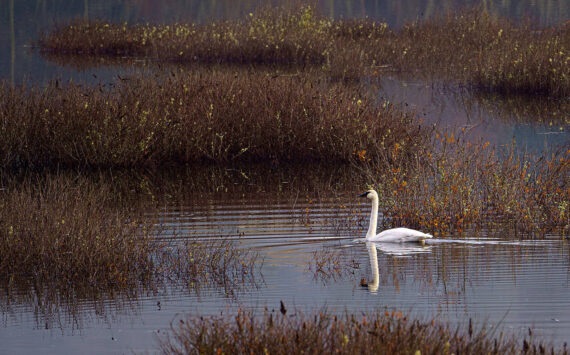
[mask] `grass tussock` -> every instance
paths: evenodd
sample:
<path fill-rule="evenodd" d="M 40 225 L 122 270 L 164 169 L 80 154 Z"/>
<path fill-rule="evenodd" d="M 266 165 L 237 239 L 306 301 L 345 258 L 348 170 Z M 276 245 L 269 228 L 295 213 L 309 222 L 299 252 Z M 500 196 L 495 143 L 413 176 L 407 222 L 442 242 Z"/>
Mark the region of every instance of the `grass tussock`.
<path fill-rule="evenodd" d="M 514 23 L 502 18 L 495 18 L 480 9 L 448 14 L 422 22 L 409 23 L 400 30 L 389 30 L 385 24 L 366 20 L 336 20 L 319 15 L 310 6 L 291 11 L 267 10 L 258 12 L 241 21 L 218 22 L 205 24 L 133 25 L 96 22 L 78 22 L 58 27 L 41 38 L 38 45 L 42 51 L 49 54 L 104 56 L 141 56 L 155 58 L 161 61 L 190 62 L 208 62 L 314 65 L 324 69 L 334 78 L 358 80 L 363 74 L 386 70 L 415 71 L 419 70 L 459 81 L 482 90 L 509 93 L 543 94 L 563 98 L 570 95 L 570 27 L 567 23 L 554 28 L 539 28 L 527 22 Z"/>
<path fill-rule="evenodd" d="M 399 144 L 403 150 L 412 153 L 428 135 L 414 123 L 411 116 L 400 112 L 391 106 L 382 107 L 356 87 L 336 84 L 327 85 L 310 76 L 272 76 L 261 73 L 220 71 L 188 73 L 182 71 L 162 75 L 135 77 L 118 80 L 109 87 L 85 87 L 70 83 L 60 87 L 56 81 L 45 88 L 21 86 L 13 89 L 5 81 L 0 87 L 0 166 L 5 168 L 24 167 L 38 168 L 58 166 L 77 167 L 134 167 L 205 162 L 252 161 L 308 161 L 346 162 L 376 158 L 385 147 Z"/>
<path fill-rule="evenodd" d="M 415 164 L 396 164 L 389 170 L 376 166 L 368 170 L 370 178 L 377 185 L 382 203 L 380 209 L 385 217 L 384 222 L 389 225 L 405 225 L 436 232 L 461 232 L 467 228 L 500 226 L 532 236 L 554 233 L 565 235 L 569 232 L 570 218 L 568 213 L 570 164 L 570 150 L 565 150 L 538 158 L 516 154 L 514 144 L 504 149 L 494 149 L 486 142 L 473 144 L 448 133 L 442 134 L 436 133 L 432 148 L 418 156 Z M 398 153 L 395 146 L 389 154 L 396 157 Z"/>
<path fill-rule="evenodd" d="M 492 329 L 484 328 L 476 329 L 471 325 L 454 328 L 436 321 L 423 321 L 410 318 L 397 311 L 366 314 L 359 318 L 353 315 L 338 316 L 322 312 L 308 316 L 301 314 L 290 316 L 286 314 L 286 309 L 282 306 L 281 313 L 267 312 L 261 317 L 239 311 L 235 317 L 202 317 L 188 318 L 172 326 L 171 334 L 161 339 L 160 347 L 163 354 L 196 354 L 200 353 L 263 354 L 317 353 L 362 354 L 506 354 L 523 353 L 527 354 L 552 353 L 566 353 L 566 349 L 556 350 L 545 343 L 530 336 L 519 340 Z"/>
<path fill-rule="evenodd" d="M 312 252 L 312 257 L 307 265 L 306 272 L 313 274 L 314 279 L 320 280 L 324 282 L 331 280 L 336 280 L 348 275 L 354 274 L 356 270 L 360 269 L 360 264 L 354 255 L 343 255 L 340 251 L 326 248 L 325 248 Z"/>

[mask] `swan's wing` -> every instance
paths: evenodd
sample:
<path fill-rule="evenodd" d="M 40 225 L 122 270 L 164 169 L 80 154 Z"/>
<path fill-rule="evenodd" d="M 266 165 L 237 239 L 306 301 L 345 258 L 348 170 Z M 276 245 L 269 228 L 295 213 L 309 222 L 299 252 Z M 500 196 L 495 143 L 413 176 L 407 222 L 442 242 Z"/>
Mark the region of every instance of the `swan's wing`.
<path fill-rule="evenodd" d="M 395 228 L 393 229 L 385 230 L 369 240 L 379 242 L 391 242 L 395 243 L 414 242 L 420 242 L 426 239 L 432 238 L 431 234 L 426 234 L 419 231 L 407 228 Z"/>

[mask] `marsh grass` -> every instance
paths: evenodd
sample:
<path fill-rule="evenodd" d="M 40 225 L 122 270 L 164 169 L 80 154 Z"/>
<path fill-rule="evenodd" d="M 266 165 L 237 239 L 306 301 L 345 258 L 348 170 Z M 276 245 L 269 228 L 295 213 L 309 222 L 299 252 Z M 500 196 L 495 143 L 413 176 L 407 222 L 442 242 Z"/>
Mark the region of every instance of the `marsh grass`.
<path fill-rule="evenodd" d="M 358 316 L 346 314 L 341 317 L 324 311 L 307 315 L 300 313 L 290 315 L 285 312 L 280 313 L 267 311 L 262 316 L 240 311 L 235 316 L 201 317 L 189 317 L 171 325 L 171 332 L 160 340 L 160 349 L 163 354 L 192 354 L 205 353 L 258 354 L 316 353 L 365 354 L 481 354 L 485 353 L 502 354 L 523 353 L 527 354 L 552 353 L 566 353 L 566 349 L 555 349 L 544 342 L 534 339 L 531 335 L 518 339 L 492 328 L 485 327 L 475 328 L 471 323 L 456 327 L 444 324 L 436 320 L 426 321 L 411 318 L 398 311 L 372 312 Z"/>
<path fill-rule="evenodd" d="M 192 289 L 209 286 L 224 289 L 225 294 L 234 295 L 239 288 L 254 284 L 260 273 L 262 262 L 254 251 L 240 250 L 236 240 L 215 239 L 180 243 L 159 237 L 162 227 L 151 222 L 143 214 L 143 207 L 131 201 L 128 197 L 117 195 L 117 190 L 111 185 L 101 181 L 95 183 L 82 176 L 49 175 L 45 177 L 28 178 L 22 182 L 10 181 L 0 193 L 0 265 L 2 285 L 13 284 L 28 285 L 37 291 L 49 286 L 68 294 L 89 294 L 80 290 L 88 290 L 92 293 L 128 290 L 154 289 L 171 281 Z"/>
<path fill-rule="evenodd" d="M 63 285 L 89 284 L 99 287 L 124 287 L 141 282 L 151 277 L 156 266 L 151 256 L 156 250 L 151 240 L 151 230 L 127 212 L 120 211 L 113 207 L 112 191 L 108 187 L 102 186 L 96 187 L 81 179 L 74 181 L 55 177 L 47 179 L 35 186 L 35 181 L 8 187 L 1 192 L 0 217 L 0 256 L 0 267 L 4 279 L 31 278 L 43 282 L 56 280 Z"/>
<path fill-rule="evenodd" d="M 384 224 L 396 226 L 405 225 L 438 233 L 461 232 L 468 228 L 499 227 L 513 231 L 512 236 L 536 237 L 550 233 L 567 235 L 569 226 L 568 203 L 570 196 L 569 177 L 570 173 L 569 152 L 566 147 L 555 153 L 538 157 L 516 153 L 515 143 L 503 148 L 490 147 L 488 142 L 472 143 L 451 133 L 436 133 L 432 142 L 432 147 L 418 156 L 415 164 L 402 163 L 393 165 L 391 169 L 385 170 L 378 166 L 368 167 L 368 175 L 378 188 L 382 205 L 379 210 L 385 215 Z M 395 146 L 390 153 L 394 162 L 398 153 Z"/>
<path fill-rule="evenodd" d="M 401 31 L 394 34 L 394 41 L 387 41 L 392 48 L 385 51 L 379 51 L 378 62 L 386 62 L 398 69 L 403 70 L 417 69 L 454 78 L 480 89 L 505 93 L 515 93 L 544 94 L 556 97 L 566 97 L 570 92 L 570 56 L 568 51 L 570 40 L 568 24 L 563 24 L 556 28 L 541 29 L 527 22 L 523 22 L 516 24 L 503 18 L 494 18 L 483 11 L 470 10 L 456 14 L 449 14 L 422 22 L 405 25 Z"/>
<path fill-rule="evenodd" d="M 329 41 L 322 41 L 327 24 L 316 18 L 312 8 L 305 7 L 297 11 L 288 11 L 282 12 L 275 9 L 265 9 L 252 14 L 242 21 L 225 21 L 209 23 L 201 25 L 193 24 L 152 25 L 148 24 L 133 25 L 78 21 L 67 25 L 59 26 L 47 35 L 42 36 L 39 42 L 41 50 L 50 53 L 80 54 L 116 56 L 141 56 L 157 58 L 162 61 L 186 62 L 190 61 L 211 62 L 301 64 L 314 63 L 319 64 L 324 62 Z"/>
<path fill-rule="evenodd" d="M 299 75 L 285 76 L 246 71 L 213 70 L 204 72 L 175 72 L 119 79 L 108 87 L 86 87 L 71 83 L 62 86 L 55 82 L 44 88 L 20 86 L 12 89 L 5 81 L 0 88 L 0 166 L 5 168 L 88 167 L 151 167 L 206 162 L 226 163 L 230 161 L 311 161 L 344 162 L 375 159 L 386 145 L 400 144 L 410 155 L 425 139 L 427 132 L 415 125 L 412 116 L 398 111 L 392 106 L 380 106 L 359 87 L 336 84 L 327 84 L 312 76 Z"/>
<path fill-rule="evenodd" d="M 540 94 L 563 98 L 570 94 L 570 25 L 566 23 L 554 28 L 540 28 L 527 21 L 514 23 L 502 18 L 494 18 L 483 10 L 475 9 L 443 15 L 426 21 L 406 24 L 401 30 L 389 30 L 385 24 L 367 20 L 336 20 L 319 15 L 313 8 L 306 6 L 295 10 L 271 9 L 260 11 L 240 21 L 229 21 L 204 24 L 134 25 L 97 22 L 78 22 L 59 26 L 49 33 L 43 35 L 38 44 L 41 51 L 53 55 L 128 56 L 151 57 L 160 61 L 252 64 L 256 63 L 318 66 L 332 78 L 344 80 L 358 80 L 365 74 L 381 73 L 386 70 L 421 72 L 455 80 L 480 90 L 510 94 L 515 93 Z"/>
<path fill-rule="evenodd" d="M 508 122 L 513 122 L 531 124 L 538 122 L 550 126 L 550 133 L 564 134 L 569 129 L 570 123 L 570 99 L 551 100 L 541 97 L 525 95 L 511 95 L 508 97 L 495 93 L 479 92 L 467 97 L 468 100 L 483 107 L 489 112 L 493 113 L 495 117 Z"/>

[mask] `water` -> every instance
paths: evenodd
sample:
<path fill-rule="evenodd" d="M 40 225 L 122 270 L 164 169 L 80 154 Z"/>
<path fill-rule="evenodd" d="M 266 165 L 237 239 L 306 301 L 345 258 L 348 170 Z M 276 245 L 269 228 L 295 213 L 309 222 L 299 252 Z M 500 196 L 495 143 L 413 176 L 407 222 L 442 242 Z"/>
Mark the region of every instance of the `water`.
<path fill-rule="evenodd" d="M 310 312 L 325 307 L 332 312 L 355 312 L 396 309 L 419 316 L 462 323 L 471 317 L 479 324 L 498 325 L 517 335 L 529 328 L 558 344 L 570 338 L 570 250 L 568 244 L 555 236 L 544 241 L 528 242 L 506 242 L 494 239 L 501 231 L 467 233 L 466 240 L 454 241 L 451 236 L 422 248 L 407 249 L 378 246 L 373 249 L 357 239 L 365 234 L 369 206 L 358 201 L 353 186 L 325 172 L 317 179 L 311 174 L 281 176 L 279 172 L 268 172 L 265 184 L 236 172 L 223 171 L 218 175 L 183 183 L 190 186 L 189 191 L 157 212 L 151 208 L 147 217 L 166 228 L 163 237 L 176 230 L 177 238 L 236 238 L 240 247 L 257 251 L 264 259 L 261 277 L 256 285 L 246 285 L 232 298 L 213 286 L 196 291 L 169 285 L 118 295 L 103 294 L 98 298 L 78 298 L 71 303 L 47 292 L 39 294 L 25 289 L 4 289 L 1 298 L 0 351 L 15 354 L 106 353 L 155 352 L 158 336 L 168 330 L 171 323 L 188 314 L 231 314 L 239 308 L 259 310 L 278 309 L 282 300 L 291 312 L 295 310 Z M 108 66 L 80 68 L 60 64 L 42 57 L 30 47 L 41 33 L 57 23 L 75 18 L 96 18 L 119 22 L 149 21 L 155 23 L 178 21 L 204 22 L 213 19 L 241 17 L 267 3 L 256 1 L 170 1 L 165 5 L 157 1 L 91 0 L 0 0 L 0 47 L 0 78 L 17 84 L 25 80 L 42 85 L 53 79 L 107 82 L 129 68 Z M 467 128 L 474 139 L 485 139 L 498 146 L 512 142 L 513 136 L 523 151 L 542 152 L 568 144 L 568 119 L 546 116 L 537 123 L 522 116 L 500 99 L 475 97 L 413 79 L 384 78 L 378 96 L 419 113 L 426 124 L 437 123 L 440 127 Z M 429 17 L 444 10 L 461 6 L 455 2 L 345 1 L 321 1 L 318 6 L 324 14 L 339 17 L 371 17 L 398 28 L 405 22 Z M 544 26 L 566 22 L 570 14 L 567 1 L 486 2 L 491 13 L 518 19 L 528 14 Z M 339 273 L 324 266 L 325 273 L 315 271 L 315 259 L 325 254 L 337 257 L 341 266 Z M 378 266 L 377 284 L 375 280 L 375 258 Z M 361 279 L 365 279 L 368 287 L 361 287 Z"/>
<path fill-rule="evenodd" d="M 231 314 L 239 308 L 256 310 L 259 315 L 266 309 L 279 309 L 280 300 L 293 312 L 326 309 L 333 313 L 397 310 L 423 318 L 436 318 L 462 324 L 470 317 L 478 324 L 497 325 L 513 334 L 521 334 L 532 326 L 535 333 L 560 344 L 570 337 L 570 251 L 568 243 L 552 239 L 522 242 L 493 239 L 481 232 L 468 233 L 465 239 L 437 239 L 426 245 L 409 247 L 380 245 L 370 246 L 360 240 L 366 231 L 369 206 L 356 197 L 356 191 L 330 196 L 307 193 L 243 192 L 190 194 L 147 216 L 165 228 L 164 235 L 175 228 L 179 238 L 236 238 L 240 247 L 257 251 L 263 258 L 262 276 L 255 285 L 246 285 L 234 298 L 213 287 L 202 289 L 199 294 L 186 289 L 169 286 L 152 291 L 142 291 L 129 298 L 107 298 L 101 301 L 84 300 L 73 306 L 71 312 L 60 303 L 49 312 L 42 311 L 36 298 L 14 297 L 8 311 L 4 308 L 0 341 L 12 353 L 118 353 L 156 350 L 157 337 L 168 330 L 171 322 L 188 314 L 212 315 Z M 314 271 L 318 253 L 336 255 L 342 268 L 335 272 L 323 267 L 326 273 Z M 377 259 L 377 282 L 374 286 L 375 272 L 373 253 Z M 361 279 L 368 281 L 368 287 L 361 287 Z"/>

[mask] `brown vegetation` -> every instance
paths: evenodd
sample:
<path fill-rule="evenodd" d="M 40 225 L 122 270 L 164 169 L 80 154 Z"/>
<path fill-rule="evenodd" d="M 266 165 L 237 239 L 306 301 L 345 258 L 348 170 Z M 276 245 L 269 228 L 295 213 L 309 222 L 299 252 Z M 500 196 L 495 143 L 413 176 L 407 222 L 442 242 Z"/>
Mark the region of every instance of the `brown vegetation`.
<path fill-rule="evenodd" d="M 368 68 L 370 74 L 384 70 L 413 71 L 417 70 L 460 81 L 482 90 L 515 93 L 543 94 L 563 98 L 570 94 L 570 25 L 563 24 L 556 28 L 538 28 L 526 22 L 515 24 L 505 19 L 492 17 L 484 11 L 474 10 L 442 16 L 422 22 L 406 24 L 402 30 L 388 30 L 386 24 L 365 20 L 335 20 L 318 15 L 310 6 L 293 11 L 266 10 L 258 12 L 241 21 L 229 21 L 204 24 L 140 25 L 116 24 L 97 22 L 78 22 L 58 27 L 39 41 L 39 47 L 44 53 L 70 55 L 141 56 L 155 58 L 161 61 L 190 62 L 208 62 L 316 65 L 324 69 L 334 78 L 347 79 L 359 79 Z"/>
<path fill-rule="evenodd" d="M 27 178 L 22 182 L 9 180 L 0 195 L 0 287 L 6 284 L 33 285 L 51 285 L 60 290 L 76 291 L 86 287 L 104 292 L 115 289 L 136 289 L 155 286 L 170 280 L 195 290 L 207 285 L 223 289 L 227 295 L 234 295 L 241 286 L 254 284 L 262 264 L 255 252 L 239 249 L 234 240 L 223 239 L 174 241 L 159 236 L 160 227 L 143 218 L 142 210 L 126 196 L 122 195 L 110 184 L 103 181 L 94 182 L 82 176 L 49 175 L 45 177 Z"/>
<path fill-rule="evenodd" d="M 70 167 L 135 167 L 208 162 L 251 161 L 308 161 L 347 162 L 356 160 L 358 152 L 367 152 L 367 158 L 375 158 L 385 146 L 400 144 L 405 152 L 412 153 L 428 134 L 412 123 L 413 118 L 391 107 L 380 107 L 358 88 L 337 84 L 328 85 L 311 76 L 273 76 L 257 72 L 220 70 L 189 73 L 182 71 L 162 75 L 123 78 L 109 87 L 85 87 L 70 83 L 60 87 L 56 81 L 45 88 L 21 86 L 13 89 L 5 82 L 0 88 L 0 166 L 5 168 L 24 167 L 38 168 L 59 166 Z"/>
<path fill-rule="evenodd" d="M 569 232 L 570 222 L 567 205 L 570 198 L 570 149 L 537 158 L 516 153 L 514 144 L 504 150 L 491 148 L 488 142 L 472 143 L 450 133 L 436 133 L 430 148 L 418 155 L 415 164 L 409 164 L 407 159 L 395 164 L 389 169 L 383 169 L 383 165 L 370 166 L 367 170 L 370 180 L 375 182 L 381 201 L 380 211 L 387 217 L 384 221 L 395 226 L 405 225 L 436 232 L 460 232 L 468 228 L 500 225 L 504 228 L 532 237 L 543 236 L 550 231 L 564 235 Z M 394 146 L 388 153 L 392 161 L 397 162 L 398 147 Z"/>
<path fill-rule="evenodd" d="M 330 354 L 334 353 L 345 354 L 511 354 L 519 353 L 536 354 L 548 352 L 566 354 L 566 349 L 556 350 L 530 336 L 519 341 L 496 330 L 487 328 L 473 329 L 471 322 L 467 325 L 454 328 L 436 321 L 424 321 L 412 319 L 398 311 L 369 313 L 361 316 L 347 315 L 339 317 L 323 312 L 309 315 L 297 314 L 290 316 L 286 313 L 286 307 L 281 307 L 281 314 L 267 311 L 262 317 L 240 312 L 234 317 L 189 317 L 172 326 L 171 334 L 161 339 L 161 349 L 163 354 L 292 354 L 307 353 Z"/>
<path fill-rule="evenodd" d="M 3 278 L 30 278 L 42 281 L 51 281 L 56 280 L 61 284 L 90 284 L 100 287 L 132 285 L 150 278 L 156 266 L 152 258 L 157 246 L 151 241 L 151 231 L 148 226 L 140 223 L 126 212 L 113 207 L 113 193 L 108 187 L 89 184 L 83 178 L 76 181 L 60 178 L 48 178 L 36 186 L 34 182 L 11 185 L 1 192 L 0 209 L 0 268 Z"/>

